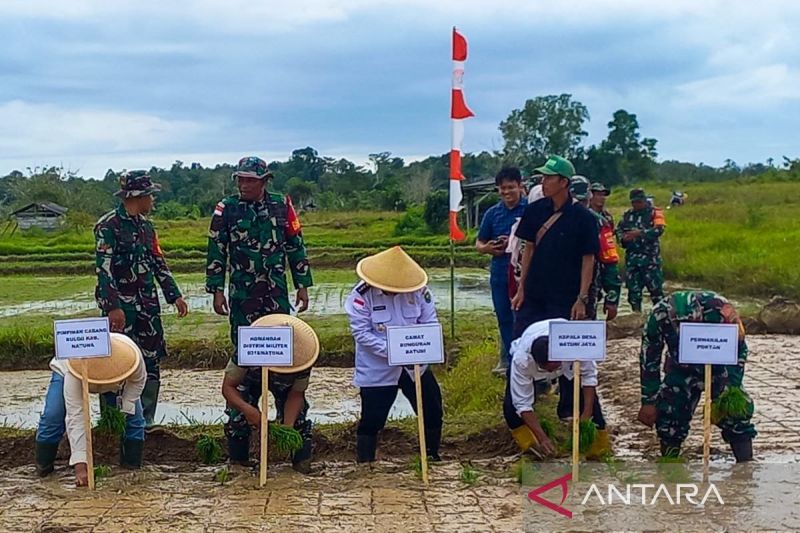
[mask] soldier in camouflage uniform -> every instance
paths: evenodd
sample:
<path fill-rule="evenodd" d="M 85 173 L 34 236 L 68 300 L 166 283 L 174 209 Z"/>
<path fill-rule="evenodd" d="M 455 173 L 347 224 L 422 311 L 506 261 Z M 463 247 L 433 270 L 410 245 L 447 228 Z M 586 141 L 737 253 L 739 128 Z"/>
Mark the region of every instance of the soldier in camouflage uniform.
<path fill-rule="evenodd" d="M 618 255 L 616 251 L 616 244 L 613 238 L 613 222 L 609 223 L 605 217 L 590 207 L 590 203 L 594 196 L 593 190 L 597 184 L 590 186 L 588 179 L 577 174 L 570 179 L 570 193 L 577 201 L 585 206 L 595 217 L 598 227 L 598 234 L 601 244 L 594 265 L 594 272 L 588 295 L 588 302 L 586 307 L 588 320 L 597 320 L 597 304 L 604 295 L 605 299 L 603 305 L 607 320 L 612 320 L 616 317 L 620 295 L 621 285 L 618 264 Z"/>
<path fill-rule="evenodd" d="M 147 217 L 154 205 L 153 194 L 161 189 L 159 184 L 152 183 L 151 178 L 145 170 L 124 172 L 120 178 L 120 191 L 114 194 L 123 200 L 120 206 L 100 218 L 95 227 L 97 284 L 95 293 L 97 302 L 104 316 L 108 316 L 112 331 L 123 333 L 132 339 L 142 351 L 146 366 L 147 380 L 141 396 L 146 426 L 151 428 L 154 423 L 160 386 L 160 362 L 167 354 L 160 314 L 161 310 L 155 282 L 159 284 L 167 302 L 176 305 L 179 317 L 187 316 L 188 307 L 168 267 L 153 224 Z"/>
<path fill-rule="evenodd" d="M 214 295 L 214 308 L 216 313 L 229 316 L 231 328 L 230 336 L 235 350 L 238 346 L 238 326 L 247 326 L 262 316 L 275 313 L 290 314 L 286 267 L 287 259 L 297 293 L 297 313 L 308 308 L 308 288 L 313 284 L 299 221 L 289 198 L 266 191 L 266 182 L 271 176 L 264 161 L 256 157 L 247 157 L 240 160 L 234 175 L 240 194 L 225 198 L 217 204 L 210 224 L 206 276 L 206 291 Z M 261 391 L 260 372 L 237 366 L 237 356 L 235 351 L 227 368 L 223 387 L 235 387 L 252 409 L 238 409 L 229 403 L 226 410 L 229 418 L 225 426 L 231 461 L 243 463 L 249 461 L 249 439 L 257 403 Z M 291 421 L 304 437 L 304 447 L 293 456 L 293 464 L 297 470 L 307 471 L 310 465 L 311 447 L 311 421 L 306 418 L 308 407 L 303 395 L 310 376 L 310 369 L 296 374 L 270 373 L 268 386 L 278 407 L 279 419 Z M 225 275 L 230 264 L 229 304 L 225 294 Z"/>
<path fill-rule="evenodd" d="M 679 326 L 681 322 L 730 323 L 739 325 L 738 365 L 712 365 L 712 398 L 716 399 L 728 387 L 741 388 L 747 400 L 746 414 L 724 416 L 715 422 L 722 431 L 723 439 L 729 443 L 738 462 L 752 460 L 752 440 L 757 433 L 751 421 L 754 409 L 753 402 L 742 387 L 745 365 L 748 353 L 743 326 L 732 304 L 722 296 L 710 291 L 678 291 L 657 303 L 651 312 L 645 326 L 640 356 L 641 396 L 642 405 L 637 419 L 649 427 L 655 425 L 661 444 L 662 456 L 677 456 L 688 433 L 693 414 L 704 388 L 704 364 L 679 364 Z M 663 380 L 661 375 L 662 355 L 665 345 L 667 349 Z"/>
<path fill-rule="evenodd" d="M 611 213 L 604 207 L 608 196 L 611 194 L 611 190 L 598 181 L 591 184 L 590 190 L 592 194 L 589 205 L 591 210 L 601 215 L 607 222 L 610 226 L 613 231 L 614 229 L 614 219 Z"/>
<path fill-rule="evenodd" d="M 659 240 L 664 231 L 665 224 L 662 210 L 648 205 L 646 193 L 641 189 L 633 189 L 630 193 L 632 209 L 626 211 L 616 230 L 617 238 L 626 252 L 626 283 L 628 290 L 628 300 L 634 312 L 641 312 L 643 287 L 647 287 L 652 302 L 656 303 L 664 297 L 662 265 Z"/>

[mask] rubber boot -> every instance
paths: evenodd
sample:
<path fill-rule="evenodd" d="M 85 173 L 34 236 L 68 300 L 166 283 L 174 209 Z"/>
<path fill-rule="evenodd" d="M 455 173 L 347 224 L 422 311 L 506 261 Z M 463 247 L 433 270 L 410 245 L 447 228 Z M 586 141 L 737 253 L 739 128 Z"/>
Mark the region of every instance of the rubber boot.
<path fill-rule="evenodd" d="M 432 428 L 426 431 L 426 452 L 430 461 L 435 462 L 441 462 L 441 458 L 439 454 L 439 450 L 441 441 L 441 428 Z"/>
<path fill-rule="evenodd" d="M 633 313 L 641 313 L 642 311 L 642 307 L 641 303 L 639 304 L 631 304 L 631 308 Z"/>
<path fill-rule="evenodd" d="M 377 440 L 377 436 L 367 435 L 357 435 L 357 462 L 360 463 L 373 462 L 376 460 Z"/>
<path fill-rule="evenodd" d="M 146 383 L 141 395 L 142 406 L 146 429 L 151 429 L 155 424 L 155 418 L 161 381 L 149 380 Z"/>
<path fill-rule="evenodd" d="M 660 446 L 661 453 L 662 457 L 668 457 L 675 458 L 680 457 L 681 451 L 681 442 L 673 442 L 661 441 Z"/>
<path fill-rule="evenodd" d="M 512 436 L 522 452 L 525 452 L 538 443 L 538 441 L 528 426 L 524 424 L 514 429 L 511 429 Z"/>
<path fill-rule="evenodd" d="M 249 465 L 249 438 L 245 437 L 243 438 L 229 437 L 227 438 L 229 459 L 231 463 L 247 466 Z"/>
<path fill-rule="evenodd" d="M 144 441 L 142 440 L 122 439 L 120 445 L 120 465 L 129 469 L 141 469 L 143 462 L 143 457 Z"/>
<path fill-rule="evenodd" d="M 295 452 L 292 458 L 292 468 L 296 471 L 303 474 L 309 474 L 311 471 L 311 461 L 313 449 L 313 443 L 310 437 L 303 440 L 303 446 Z"/>
<path fill-rule="evenodd" d="M 44 477 L 48 475 L 54 471 L 54 463 L 57 455 L 59 444 L 57 444 L 36 441 L 35 446 L 35 459 L 37 476 Z"/>
<path fill-rule="evenodd" d="M 608 431 L 606 428 L 602 430 L 598 430 L 596 438 L 586 453 L 586 459 L 591 460 L 599 460 L 611 455 L 613 455 L 613 452 Z"/>
<path fill-rule="evenodd" d="M 752 438 L 746 437 L 729 442 L 737 463 L 752 461 L 753 459 Z"/>

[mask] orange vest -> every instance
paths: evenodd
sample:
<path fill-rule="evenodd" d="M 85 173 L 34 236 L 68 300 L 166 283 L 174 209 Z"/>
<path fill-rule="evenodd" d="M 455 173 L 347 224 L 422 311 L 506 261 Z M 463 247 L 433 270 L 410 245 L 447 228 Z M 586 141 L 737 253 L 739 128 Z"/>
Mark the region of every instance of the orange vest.
<path fill-rule="evenodd" d="M 617 264 L 619 260 L 619 257 L 616 245 L 615 237 L 610 225 L 605 224 L 601 227 L 599 235 L 600 251 L 598 255 L 599 261 L 604 264 Z"/>

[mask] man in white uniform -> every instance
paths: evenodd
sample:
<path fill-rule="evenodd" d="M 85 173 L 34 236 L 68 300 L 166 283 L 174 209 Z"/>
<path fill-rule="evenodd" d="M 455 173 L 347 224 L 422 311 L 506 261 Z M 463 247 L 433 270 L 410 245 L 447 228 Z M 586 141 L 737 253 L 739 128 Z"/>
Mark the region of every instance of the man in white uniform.
<path fill-rule="evenodd" d="M 525 330 L 522 336 L 512 342 L 512 363 L 503 406 L 504 416 L 514 438 L 523 452 L 536 444 L 545 454 L 552 455 L 555 451 L 553 444 L 543 430 L 533 409 L 536 396 L 534 382 L 559 378 L 559 390 L 572 392 L 573 386 L 573 373 L 572 362 L 548 361 L 549 343 L 549 326 L 552 321 L 566 321 L 562 319 L 549 319 L 534 323 Z M 593 420 L 598 429 L 598 436 L 590 450 L 586 454 L 587 458 L 599 458 L 603 453 L 610 452 L 610 444 L 601 406 L 596 392 L 597 380 L 597 366 L 595 362 L 581 362 L 582 396 L 580 402 L 581 420 Z"/>
<path fill-rule="evenodd" d="M 357 459 L 359 463 L 376 461 L 378 433 L 383 429 L 399 388 L 417 412 L 413 370 L 388 364 L 386 327 L 438 323 L 433 297 L 427 287 L 427 273 L 398 246 L 359 261 L 356 270 L 362 281 L 352 291 L 344 304 L 355 343 L 355 369 L 353 385 L 360 388 L 361 414 L 357 431 Z M 439 455 L 443 414 L 441 391 L 432 371 L 425 366 L 422 370 L 421 382 L 427 453 L 432 460 L 440 460 Z"/>
<path fill-rule="evenodd" d="M 71 451 L 69 464 L 75 468 L 77 486 L 88 485 L 86 438 L 81 376 L 82 362 L 52 358 L 49 366 L 53 371 L 36 435 L 36 469 L 41 478 L 53 472 L 59 444 L 66 431 Z M 130 338 L 118 333 L 111 333 L 111 357 L 89 359 L 88 368 L 89 391 L 95 393 L 119 392 L 116 398 L 118 409 L 127 416 L 121 443 L 120 460 L 123 467 L 140 468 L 142 464 L 145 422 L 140 398 L 147 378 L 146 369 L 141 350 Z"/>

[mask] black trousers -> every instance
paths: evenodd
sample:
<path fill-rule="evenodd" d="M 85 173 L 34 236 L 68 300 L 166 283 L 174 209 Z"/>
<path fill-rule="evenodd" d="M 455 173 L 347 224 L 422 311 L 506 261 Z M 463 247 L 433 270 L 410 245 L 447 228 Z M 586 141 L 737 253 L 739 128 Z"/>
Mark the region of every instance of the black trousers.
<path fill-rule="evenodd" d="M 559 378 L 559 401 L 557 410 L 559 418 L 571 417 L 574 403 L 573 400 L 573 381 L 562 375 Z M 509 428 L 513 430 L 525 424 L 522 419 L 517 413 L 512 401 L 509 380 L 507 380 L 503 407 L 504 417 Z M 606 425 L 599 399 L 599 395 L 595 394 L 592 419 L 600 430 L 605 429 Z M 584 406 L 584 400 L 581 392 L 579 408 L 582 413 Z M 535 398 L 539 398 L 538 389 L 535 389 Z"/>
<path fill-rule="evenodd" d="M 417 414 L 416 394 L 414 382 L 404 369 L 397 385 L 374 387 L 361 387 L 360 391 L 361 401 L 361 416 L 357 430 L 357 436 L 376 436 L 384 428 L 391 408 L 397 396 L 398 386 Z M 421 376 L 421 385 L 423 401 L 423 409 L 426 443 L 429 454 L 437 455 L 440 443 L 443 418 L 443 411 L 441 391 L 432 371 L 428 368 Z"/>

